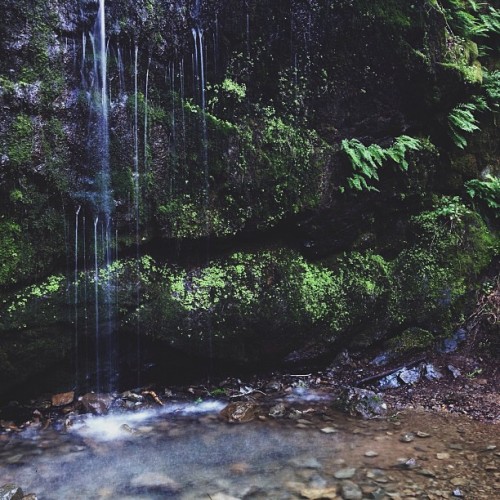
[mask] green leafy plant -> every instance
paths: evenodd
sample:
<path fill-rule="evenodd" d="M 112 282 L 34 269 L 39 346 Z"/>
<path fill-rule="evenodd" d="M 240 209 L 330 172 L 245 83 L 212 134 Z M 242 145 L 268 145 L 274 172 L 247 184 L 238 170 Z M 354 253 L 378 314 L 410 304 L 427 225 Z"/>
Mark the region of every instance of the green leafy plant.
<path fill-rule="evenodd" d="M 477 198 L 486 204 L 489 208 L 493 209 L 496 217 L 500 217 L 500 177 L 487 174 L 484 180 L 475 179 L 468 181 L 465 185 L 467 192 L 471 198 Z"/>
<path fill-rule="evenodd" d="M 468 142 L 464 134 L 471 133 L 480 129 L 478 125 L 478 122 L 473 113 L 477 110 L 477 106 L 471 102 L 469 103 L 460 103 L 452 109 L 448 116 L 449 129 L 451 137 L 456 146 L 463 149 L 467 146 Z"/>
<path fill-rule="evenodd" d="M 366 146 L 356 139 L 343 139 L 341 148 L 348 157 L 350 161 L 354 171 L 353 175 L 348 178 L 348 186 L 352 189 L 360 191 L 364 189 L 369 190 L 377 190 L 367 181 L 374 180 L 379 180 L 378 169 L 386 160 L 390 159 L 403 170 L 406 171 L 409 166 L 406 156 L 407 152 L 419 150 L 423 148 L 423 144 L 421 140 L 404 135 L 395 139 L 392 147 L 384 148 L 377 144 L 373 144 Z"/>

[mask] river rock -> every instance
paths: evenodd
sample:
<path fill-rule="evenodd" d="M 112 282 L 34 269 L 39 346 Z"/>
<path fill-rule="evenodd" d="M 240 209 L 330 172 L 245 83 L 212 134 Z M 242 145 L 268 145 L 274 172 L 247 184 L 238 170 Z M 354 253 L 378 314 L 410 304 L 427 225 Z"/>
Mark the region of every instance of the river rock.
<path fill-rule="evenodd" d="M 355 474 L 357 469 L 353 468 L 345 468 L 339 470 L 334 473 L 334 477 L 337 479 L 348 479 L 352 478 Z"/>
<path fill-rule="evenodd" d="M 387 376 L 383 377 L 379 382 L 378 385 L 379 389 L 384 390 L 395 388 L 399 388 L 401 386 L 401 382 L 398 376 L 398 372 L 387 375 Z"/>
<path fill-rule="evenodd" d="M 113 402 L 114 398 L 109 394 L 88 393 L 83 396 L 78 398 L 84 413 L 91 413 L 95 415 L 101 415 L 107 413 Z"/>
<path fill-rule="evenodd" d="M 348 500 L 362 500 L 363 496 L 362 491 L 359 486 L 351 481 L 344 481 L 341 487 L 341 494 L 343 499 Z"/>
<path fill-rule="evenodd" d="M 240 497 L 235 497 L 222 492 L 218 492 L 218 493 L 208 496 L 207 497 L 212 499 L 213 500 L 240 500 Z"/>
<path fill-rule="evenodd" d="M 221 411 L 219 415 L 224 419 L 231 423 L 244 423 L 252 421 L 256 418 L 258 406 L 252 403 L 248 402 L 233 402 L 228 405 Z"/>
<path fill-rule="evenodd" d="M 367 419 L 375 418 L 386 414 L 387 410 L 387 406 L 381 395 L 372 391 L 358 388 L 349 388 L 344 394 L 341 400 L 345 402 L 345 409 L 352 415 L 357 415 Z"/>
<path fill-rule="evenodd" d="M 300 494 L 302 498 L 313 500 L 325 499 L 326 500 L 333 500 L 338 498 L 337 494 L 337 490 L 336 486 L 331 488 L 305 488 L 300 490 Z"/>
<path fill-rule="evenodd" d="M 269 416 L 275 418 L 279 418 L 283 417 L 286 413 L 286 408 L 284 404 L 283 403 L 279 403 L 269 409 Z"/>
<path fill-rule="evenodd" d="M 416 435 L 410 432 L 409 433 L 405 433 L 400 436 L 400 441 L 408 443 L 414 441 Z"/>
<path fill-rule="evenodd" d="M 429 380 L 438 380 L 442 378 L 443 376 L 440 372 L 434 365 L 430 364 L 426 364 L 425 367 L 425 377 Z"/>
<path fill-rule="evenodd" d="M 299 468 L 316 469 L 320 469 L 322 466 L 320 462 L 315 458 L 313 457 L 300 457 L 298 458 L 292 459 L 290 462 L 294 467 Z"/>
<path fill-rule="evenodd" d="M 166 493 L 175 493 L 181 490 L 181 486 L 177 482 L 168 476 L 157 472 L 145 472 L 133 478 L 130 483 L 130 486 L 135 489 L 146 490 L 159 490 Z"/>
<path fill-rule="evenodd" d="M 450 364 L 447 367 L 448 369 L 452 374 L 454 378 L 457 378 L 461 376 L 461 373 L 460 369 L 457 368 Z"/>
<path fill-rule="evenodd" d="M 4 484 L 0 489 L 0 500 L 20 500 L 23 498 L 24 494 L 21 488 L 13 484 Z"/>
<path fill-rule="evenodd" d="M 57 407 L 65 406 L 73 402 L 75 394 L 73 390 L 69 392 L 56 394 L 52 396 L 51 400 L 52 404 L 52 406 Z"/>
<path fill-rule="evenodd" d="M 407 384 L 411 384 L 411 385 L 415 384 L 420 380 L 421 376 L 421 371 L 419 367 L 414 368 L 410 369 L 405 368 L 399 371 L 398 375 L 400 380 L 404 383 Z"/>

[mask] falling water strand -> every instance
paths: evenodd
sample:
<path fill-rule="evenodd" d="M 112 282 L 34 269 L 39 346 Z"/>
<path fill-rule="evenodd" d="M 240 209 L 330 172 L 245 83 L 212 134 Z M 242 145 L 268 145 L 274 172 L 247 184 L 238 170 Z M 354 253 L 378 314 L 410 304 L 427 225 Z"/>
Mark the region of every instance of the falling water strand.
<path fill-rule="evenodd" d="M 214 38 L 214 73 L 217 77 L 218 73 L 219 59 L 219 30 L 218 17 L 216 14 L 215 19 L 215 30 L 213 38 Z"/>
<path fill-rule="evenodd" d="M 194 42 L 193 65 L 193 93 L 196 100 L 198 99 L 199 91 L 199 83 L 200 79 L 199 74 L 199 66 L 198 47 L 197 36 L 198 28 L 192 28 L 192 33 Z"/>
<path fill-rule="evenodd" d="M 135 214 L 134 214 L 136 225 L 135 231 L 136 241 L 136 249 L 138 253 L 139 239 L 139 156 L 138 121 L 138 45 L 135 46 L 134 71 L 134 160 L 134 204 Z"/>
<path fill-rule="evenodd" d="M 180 67 L 180 90 L 181 100 L 182 122 L 182 130 L 183 152 L 183 158 L 187 157 L 186 156 L 186 124 L 184 104 L 185 98 L 185 84 L 184 59 L 181 60 Z"/>
<path fill-rule="evenodd" d="M 207 132 L 206 109 L 206 99 L 205 76 L 204 56 L 203 33 L 201 29 L 197 28 L 198 39 L 199 41 L 201 87 L 202 129 L 202 157 L 204 177 L 204 193 L 205 211 L 208 212 L 209 187 L 208 180 L 208 141 Z M 208 225 L 208 216 L 206 216 L 206 224 Z M 208 227 L 206 229 L 208 234 Z"/>
<path fill-rule="evenodd" d="M 205 60 L 203 30 L 197 25 L 193 30 L 195 45 L 195 61 L 199 57 L 199 74 L 197 68 L 196 72 L 200 75 L 201 107 L 201 125 L 202 131 L 201 142 L 201 146 L 203 173 L 204 178 L 203 195 L 205 232 L 206 236 L 206 259 L 208 264 L 210 251 L 209 246 L 210 241 L 209 234 L 209 190 L 208 155 L 208 140 L 206 114 L 206 93 L 205 70 Z M 212 365 L 213 361 L 212 330 L 211 319 L 209 315 L 206 324 L 208 343 L 208 351 L 210 362 L 210 366 L 209 375 L 214 371 Z"/>
<path fill-rule="evenodd" d="M 250 15 L 247 11 L 246 18 L 246 44 L 247 52 L 247 56 L 249 59 L 251 54 L 250 51 Z"/>
<path fill-rule="evenodd" d="M 141 379 L 141 346 L 139 309 L 140 311 L 140 296 L 139 279 L 140 269 L 139 265 L 140 249 L 139 231 L 140 223 L 140 202 L 139 198 L 140 194 L 139 185 L 139 142 L 138 119 L 138 44 L 135 45 L 134 70 L 134 159 L 134 203 L 136 258 L 136 263 L 135 267 L 136 271 L 136 334 L 137 376 L 137 384 L 140 385 Z"/>
<path fill-rule="evenodd" d="M 83 243 L 82 247 L 83 253 L 82 259 L 83 269 L 83 283 L 84 287 L 83 294 L 83 312 L 84 326 L 83 337 L 85 340 L 85 347 L 84 351 L 83 356 L 85 360 L 85 380 L 88 380 L 90 370 L 89 370 L 88 347 L 88 285 L 87 262 L 87 252 L 86 219 L 85 214 L 82 219 L 82 225 Z"/>
<path fill-rule="evenodd" d="M 98 217 L 95 217 L 94 222 L 94 288 L 95 310 L 95 352 L 96 374 L 96 389 L 98 393 L 100 390 L 100 352 L 99 345 L 100 341 L 99 320 L 99 274 L 98 251 L 98 237 L 97 235 Z"/>
<path fill-rule="evenodd" d="M 75 336 L 74 340 L 75 360 L 75 386 L 78 387 L 79 381 L 79 335 L 78 312 L 78 245 L 79 223 L 79 214 L 82 206 L 78 206 L 75 215 L 75 239 L 74 262 L 74 324 Z"/>
<path fill-rule="evenodd" d="M 148 151 L 148 94 L 149 78 L 149 74 L 151 58 L 148 59 L 148 64 L 146 72 L 145 90 L 144 105 L 144 171 L 148 171 L 148 162 L 149 158 Z"/>
<path fill-rule="evenodd" d="M 172 168 L 170 178 L 170 196 L 172 196 L 173 188 L 175 186 L 177 170 L 178 170 L 178 155 L 177 132 L 176 128 L 175 89 L 175 63 L 171 63 L 169 67 L 170 79 L 171 109 L 171 118 L 172 140 Z"/>
<path fill-rule="evenodd" d="M 80 70 L 81 74 L 81 84 L 82 88 L 86 88 L 87 84 L 85 75 L 86 59 L 86 45 L 87 41 L 86 34 L 82 32 L 82 62 Z"/>
<path fill-rule="evenodd" d="M 119 75 L 119 91 L 120 95 L 124 95 L 125 93 L 125 87 L 124 68 L 122 52 L 120 47 L 118 47 L 117 52 L 117 60 Z"/>

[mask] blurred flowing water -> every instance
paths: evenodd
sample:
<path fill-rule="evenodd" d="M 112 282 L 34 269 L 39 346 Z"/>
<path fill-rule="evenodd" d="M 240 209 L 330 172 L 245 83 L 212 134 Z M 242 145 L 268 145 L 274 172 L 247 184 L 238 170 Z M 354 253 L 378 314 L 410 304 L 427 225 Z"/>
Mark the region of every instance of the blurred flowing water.
<path fill-rule="evenodd" d="M 487 499 L 498 498 L 500 491 L 500 457 L 497 427 L 443 414 L 403 413 L 389 419 L 365 421 L 334 412 L 325 402 L 285 403 L 296 408 L 296 418 L 259 418 L 246 424 L 227 424 L 218 415 L 225 403 L 212 400 L 200 403 L 172 403 L 156 409 L 112 413 L 106 416 L 79 416 L 69 428 L 30 429 L 21 433 L 0 435 L 0 483 L 13 482 L 27 491 L 36 493 L 39 499 L 88 498 L 152 499 L 159 498 L 198 499 L 205 498 L 280 498 L 349 498 L 453 498 Z"/>

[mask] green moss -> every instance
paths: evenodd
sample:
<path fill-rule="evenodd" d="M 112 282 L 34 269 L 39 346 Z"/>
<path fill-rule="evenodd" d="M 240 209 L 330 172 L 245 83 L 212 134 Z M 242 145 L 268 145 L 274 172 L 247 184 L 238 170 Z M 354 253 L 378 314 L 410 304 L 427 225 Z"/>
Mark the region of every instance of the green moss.
<path fill-rule="evenodd" d="M 381 22 L 386 25 L 394 27 L 398 29 L 408 29 L 411 25 L 411 18 L 409 5 L 407 3 L 396 0 L 389 0 L 382 2 L 373 2 L 369 0 L 355 0 L 355 6 L 360 12 L 366 16 L 371 17 L 377 22 Z"/>
<path fill-rule="evenodd" d="M 407 329 L 399 335 L 391 339 L 388 343 L 388 347 L 393 351 L 397 353 L 406 353 L 408 352 L 422 350 L 432 346 L 435 340 L 433 335 L 429 331 L 415 327 Z"/>
<path fill-rule="evenodd" d="M 8 135 L 8 143 L 7 152 L 10 162 L 13 167 L 20 167 L 25 166 L 30 163 L 32 158 L 34 131 L 33 123 L 30 117 L 24 114 L 18 114 L 14 120 L 10 128 Z"/>
<path fill-rule="evenodd" d="M 20 244 L 20 237 L 21 229 L 19 225 L 14 222 L 8 220 L 0 219 L 0 286 L 11 283 L 18 277 L 18 269 L 23 260 L 23 254 L 24 250 Z"/>
<path fill-rule="evenodd" d="M 424 212 L 412 219 L 415 236 L 415 243 L 400 254 L 392 264 L 393 292 L 389 309 L 392 323 L 396 325 L 423 325 L 432 329 L 448 329 L 453 321 L 459 319 L 461 306 L 466 294 L 479 274 L 490 262 L 494 254 L 495 239 L 478 214 L 465 207 L 458 198 L 444 198 L 436 199 L 434 210 Z"/>

